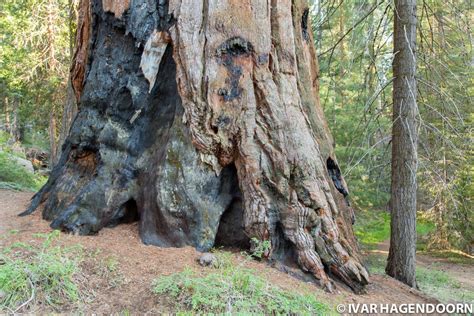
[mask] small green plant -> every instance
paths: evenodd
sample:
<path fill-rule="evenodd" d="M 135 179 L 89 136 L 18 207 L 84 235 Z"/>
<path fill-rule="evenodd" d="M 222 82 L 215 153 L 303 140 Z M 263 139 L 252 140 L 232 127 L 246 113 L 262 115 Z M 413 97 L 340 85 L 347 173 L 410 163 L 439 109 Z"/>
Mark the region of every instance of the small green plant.
<path fill-rule="evenodd" d="M 224 251 L 222 251 L 218 249 L 213 249 L 210 251 L 214 254 L 217 259 L 217 261 L 213 267 L 215 268 L 224 269 L 228 268 L 233 266 L 232 259 L 232 253 Z"/>
<path fill-rule="evenodd" d="M 319 301 L 312 295 L 308 294 L 304 295 L 288 292 L 268 283 L 265 279 L 257 275 L 253 270 L 237 267 L 231 265 L 224 268 L 219 268 L 217 272 L 213 272 L 205 275 L 200 275 L 188 269 L 183 272 L 157 278 L 153 282 L 152 289 L 154 293 L 171 297 L 176 303 L 176 311 L 219 314 L 225 313 L 238 314 L 285 314 L 312 315 L 329 313 L 329 307 Z"/>
<path fill-rule="evenodd" d="M 125 282 L 124 277 L 121 272 L 119 268 L 119 262 L 116 257 L 109 256 L 105 258 L 106 259 L 101 261 L 97 268 L 99 268 L 97 272 L 99 276 L 107 281 L 109 287 L 114 288 L 119 286 Z"/>
<path fill-rule="evenodd" d="M 83 261 L 80 266 L 82 270 L 87 271 L 88 277 L 102 283 L 101 287 L 102 286 L 108 288 L 106 289 L 115 288 L 120 286 L 125 283 L 125 279 L 120 268 L 120 263 L 117 257 L 113 256 L 106 256 L 102 250 L 97 248 L 98 249 L 88 249 L 85 253 L 86 260 Z M 94 294 L 85 289 L 87 293 L 86 294 Z M 85 295 L 90 296 L 92 295 Z"/>
<path fill-rule="evenodd" d="M 75 278 L 79 272 L 79 265 L 82 259 L 82 250 L 77 247 L 62 247 L 58 245 L 59 231 L 55 231 L 51 233 L 39 235 L 43 240 L 42 244 L 35 246 L 22 243 L 15 243 L 4 249 L 0 254 L 0 291 L 2 295 L 0 299 L 0 312 L 13 312 L 17 313 L 30 311 L 35 304 L 47 305 L 56 308 L 64 304 L 78 301 L 81 295 Z"/>
<path fill-rule="evenodd" d="M 271 247 L 271 244 L 269 240 L 264 240 L 262 241 L 254 237 L 251 239 L 252 249 L 250 256 L 251 257 L 258 259 L 262 259 L 264 255 L 268 253 Z"/>
<path fill-rule="evenodd" d="M 106 267 L 109 272 L 113 272 L 117 271 L 118 267 L 118 260 L 114 257 L 107 257 L 105 261 Z"/>

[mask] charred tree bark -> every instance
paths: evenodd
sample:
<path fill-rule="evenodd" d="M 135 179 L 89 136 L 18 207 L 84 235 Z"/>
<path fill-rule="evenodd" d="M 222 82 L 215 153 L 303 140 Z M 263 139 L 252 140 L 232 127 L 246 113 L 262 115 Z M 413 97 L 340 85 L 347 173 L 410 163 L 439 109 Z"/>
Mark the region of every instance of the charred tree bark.
<path fill-rule="evenodd" d="M 416 124 L 417 107 L 416 100 L 417 91 L 415 73 L 416 75 L 416 0 L 395 0 L 394 27 L 394 51 L 393 72 L 394 76 L 393 89 L 393 116 L 392 139 L 391 226 L 391 234 L 389 254 L 386 270 L 387 274 L 411 286 L 416 288 L 415 268 L 416 262 L 415 258 L 416 252 L 416 201 L 417 183 L 416 179 L 417 165 L 417 148 L 418 134 Z"/>
<path fill-rule="evenodd" d="M 140 235 L 144 243 L 162 246 L 192 245 L 203 250 L 211 248 L 216 241 L 244 246 L 252 238 L 271 241 L 271 249 L 266 255 L 271 259 L 296 262 L 329 289 L 334 288 L 329 276 L 335 276 L 356 291 L 361 291 L 368 280 L 367 272 L 361 264 L 352 228 L 353 212 L 346 199 L 348 191 L 337 164 L 332 139 L 319 103 L 316 57 L 308 17 L 308 5 L 303 1 L 220 1 L 160 0 L 156 6 L 144 1 L 95 1 L 91 3 L 90 36 L 83 36 L 82 47 L 89 47 L 83 82 L 73 80 L 73 86 L 80 99 L 77 114 L 63 148 L 63 153 L 48 182 L 35 196 L 26 214 L 43 205 L 43 218 L 52 221 L 52 227 L 90 235 L 104 227 L 139 218 Z"/>

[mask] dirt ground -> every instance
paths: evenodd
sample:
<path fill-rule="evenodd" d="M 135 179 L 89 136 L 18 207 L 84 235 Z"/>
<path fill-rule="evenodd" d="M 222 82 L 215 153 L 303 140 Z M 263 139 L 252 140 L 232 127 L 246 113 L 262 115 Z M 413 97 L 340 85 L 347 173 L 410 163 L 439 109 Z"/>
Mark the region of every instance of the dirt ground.
<path fill-rule="evenodd" d="M 122 281 L 115 285 L 105 284 L 103 280 L 94 280 L 94 273 L 86 277 L 85 282 L 92 293 L 87 302 L 79 307 L 79 311 L 87 313 L 148 313 L 171 312 L 169 303 L 164 298 L 154 295 L 150 290 L 152 280 L 158 276 L 181 271 L 188 266 L 196 271 L 210 269 L 200 267 L 195 260 L 201 254 L 191 247 L 179 248 L 161 248 L 142 244 L 139 238 L 137 223 L 121 225 L 111 229 L 105 228 L 96 236 L 77 236 L 63 233 L 60 240 L 69 246 L 79 244 L 91 252 L 100 251 L 99 261 L 107 258 L 116 258 Z M 291 291 L 311 291 L 318 299 L 331 305 L 355 303 L 436 303 L 437 301 L 386 276 L 375 275 L 371 277 L 371 283 L 368 287 L 368 294 L 356 295 L 339 285 L 339 294 L 328 294 L 315 285 L 298 280 L 261 262 L 247 261 L 237 253 L 233 260 L 256 270 L 274 284 Z M 25 242 L 32 241 L 34 233 L 51 231 L 48 222 L 41 220 L 40 211 L 26 217 L 18 217 L 17 214 L 24 210 L 33 193 L 0 190 L 0 236 L 13 230 L 18 231 L 7 238 L 0 239 L 0 248 L 19 240 Z M 468 271 L 457 271 L 460 281 L 472 280 L 472 269 Z M 59 312 L 68 312 L 67 307 Z"/>
<path fill-rule="evenodd" d="M 474 290 L 474 266 L 465 264 L 454 264 L 446 258 L 434 258 L 430 256 L 423 254 L 417 253 L 416 257 L 417 265 L 426 268 L 436 268 L 436 269 L 447 273 L 450 277 L 459 282 L 462 287 L 470 288 Z M 388 256 L 389 246 L 389 240 L 379 244 L 375 252 L 377 252 Z"/>

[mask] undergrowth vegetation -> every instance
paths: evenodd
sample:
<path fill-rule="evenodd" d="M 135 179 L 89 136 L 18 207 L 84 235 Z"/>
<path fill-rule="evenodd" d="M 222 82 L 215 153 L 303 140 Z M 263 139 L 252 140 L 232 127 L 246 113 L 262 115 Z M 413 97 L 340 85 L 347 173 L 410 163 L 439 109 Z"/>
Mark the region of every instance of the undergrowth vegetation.
<path fill-rule="evenodd" d="M 371 211 L 364 210 L 357 213 L 356 223 L 354 227 L 356 236 L 364 249 L 374 249 L 379 244 L 390 239 L 390 214 L 384 211 L 370 210 Z M 434 224 L 421 213 L 417 214 L 417 220 L 416 229 L 418 238 L 418 242 L 422 248 L 422 246 L 426 238 L 435 228 Z"/>
<path fill-rule="evenodd" d="M 15 156 L 24 160 L 26 157 L 20 153 L 13 151 L 11 147 L 8 143 L 9 136 L 5 133 L 0 131 L 0 189 L 26 190 L 37 191 L 47 181 L 47 177 L 34 173 L 30 173 L 15 160 Z"/>
<path fill-rule="evenodd" d="M 0 189 L 27 190 L 33 191 L 37 191 L 45 183 L 47 179 L 46 177 L 30 173 L 12 159 L 6 152 L 0 151 Z"/>
<path fill-rule="evenodd" d="M 474 301 L 474 293 L 468 288 L 464 287 L 448 273 L 441 270 L 436 263 L 434 263 L 427 267 L 419 265 L 416 269 L 416 276 L 419 289 L 426 294 L 439 300 L 446 303 L 454 301 L 459 302 L 464 302 L 468 303 Z M 382 275 L 385 274 L 386 256 L 377 253 L 369 255 L 366 262 L 369 268 L 370 273 Z"/>
<path fill-rule="evenodd" d="M 417 283 L 421 291 L 443 302 L 457 301 L 458 302 L 470 302 L 474 301 L 474 293 L 469 289 L 463 286 L 448 273 L 441 270 L 436 263 L 426 266 L 419 265 L 416 269 Z M 354 229 L 362 248 L 368 251 L 375 250 L 382 242 L 390 240 L 390 213 L 383 211 L 360 211 L 357 215 L 357 220 Z M 420 212 L 417 216 L 417 249 L 418 253 L 426 251 L 429 237 L 435 230 L 435 224 L 424 214 Z M 371 274 L 384 275 L 387 257 L 386 253 L 377 251 L 369 254 L 366 258 L 365 262 L 368 267 Z M 472 259 L 461 252 L 436 252 L 430 251 L 427 253 L 431 256 L 443 257 L 450 262 L 461 264 L 472 264 Z"/>
<path fill-rule="evenodd" d="M 81 292 L 77 284 L 77 278 L 80 273 L 80 264 L 83 259 L 83 253 L 81 247 L 63 247 L 56 244 L 59 236 L 59 230 L 48 234 L 43 234 L 36 236 L 43 240 L 41 244 L 35 245 L 17 242 L 2 250 L 0 254 L 0 313 L 15 313 L 34 312 L 35 305 L 46 305 L 54 309 L 62 307 L 66 304 L 77 302 L 81 296 Z"/>
<path fill-rule="evenodd" d="M 270 283 L 253 270 L 233 265 L 227 255 L 220 253 L 218 257 L 218 264 L 216 269 L 206 274 L 201 274 L 188 269 L 182 272 L 160 277 L 153 281 L 153 293 L 169 296 L 176 304 L 175 308 L 182 313 L 200 313 L 221 314 L 225 313 L 234 314 L 286 314 L 305 315 L 328 314 L 330 310 L 327 305 L 317 300 L 313 294 L 302 294 L 286 291 Z"/>
<path fill-rule="evenodd" d="M 434 297 L 443 302 L 455 301 L 460 302 L 469 302 L 474 300 L 474 293 L 468 289 L 464 287 L 447 273 L 439 269 L 435 263 L 427 267 L 419 265 L 416 269 L 417 282 L 420 290 L 430 296 Z M 383 242 L 389 240 L 390 236 L 390 214 L 383 211 L 360 211 L 358 215 L 355 227 L 355 232 L 363 248 L 367 250 L 374 250 Z M 420 212 L 417 217 L 417 248 L 419 252 L 425 250 L 429 234 L 433 233 L 435 225 Z M 385 275 L 386 254 L 377 252 L 369 254 L 365 261 L 371 274 Z M 445 258 L 457 263 L 468 263 L 472 264 L 472 259 L 445 253 Z M 429 252 L 430 256 L 435 253 Z"/>
<path fill-rule="evenodd" d="M 421 290 L 430 296 L 435 297 L 441 301 L 446 303 L 452 300 L 462 302 L 469 303 L 474 301 L 474 293 L 473 291 L 462 287 L 458 281 L 454 279 L 446 272 L 436 269 L 436 266 L 432 267 L 425 267 L 419 266 L 416 270 L 417 281 L 420 289 Z"/>

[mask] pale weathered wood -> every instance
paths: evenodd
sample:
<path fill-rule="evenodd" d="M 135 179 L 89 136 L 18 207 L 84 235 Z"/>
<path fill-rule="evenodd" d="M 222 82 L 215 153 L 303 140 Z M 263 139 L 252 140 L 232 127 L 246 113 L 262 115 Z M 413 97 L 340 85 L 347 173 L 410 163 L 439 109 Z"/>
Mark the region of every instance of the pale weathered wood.
<path fill-rule="evenodd" d="M 121 18 L 124 12 L 129 9 L 130 4 L 130 0 L 119 0 L 121 1 L 113 0 L 102 0 L 102 4 L 104 12 L 110 12 L 114 14 L 116 18 Z"/>
<path fill-rule="evenodd" d="M 151 91 L 155 84 L 156 77 L 158 73 L 161 60 L 170 41 L 169 36 L 167 32 L 158 32 L 155 30 L 151 35 L 145 44 L 144 51 L 141 58 L 140 67 L 145 77 L 149 82 L 150 86 L 149 91 Z"/>

